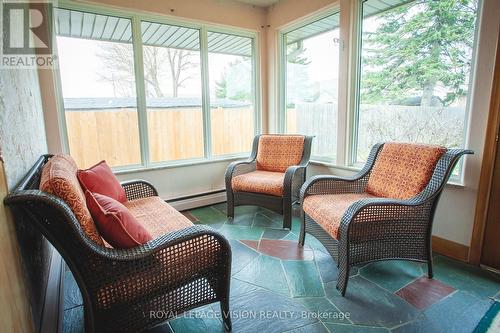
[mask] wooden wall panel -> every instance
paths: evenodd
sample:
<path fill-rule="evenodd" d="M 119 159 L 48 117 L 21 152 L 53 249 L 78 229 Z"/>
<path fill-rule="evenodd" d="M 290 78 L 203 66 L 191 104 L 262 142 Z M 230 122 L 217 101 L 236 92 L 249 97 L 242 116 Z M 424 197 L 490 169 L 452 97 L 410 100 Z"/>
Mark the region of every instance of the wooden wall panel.
<path fill-rule="evenodd" d="M 12 332 L 27 333 L 34 332 L 32 317 L 29 301 L 21 264 L 21 260 L 18 248 L 14 223 L 11 215 L 5 208 L 3 204 L 3 200 L 7 194 L 7 186 L 3 163 L 0 163 L 0 264 L 0 302 L 1 306 L 0 317 L 0 332 Z"/>

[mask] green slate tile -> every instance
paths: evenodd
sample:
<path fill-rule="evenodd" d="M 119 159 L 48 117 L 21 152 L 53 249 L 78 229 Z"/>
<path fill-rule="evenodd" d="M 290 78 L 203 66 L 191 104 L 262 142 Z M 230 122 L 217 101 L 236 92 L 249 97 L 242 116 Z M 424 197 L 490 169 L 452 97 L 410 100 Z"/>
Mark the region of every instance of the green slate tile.
<path fill-rule="evenodd" d="M 217 204 L 211 206 L 224 214 L 226 215 L 227 213 L 227 202 L 224 202 L 222 203 Z"/>
<path fill-rule="evenodd" d="M 465 333 L 472 332 L 486 312 L 487 312 L 491 304 L 489 300 L 481 300 L 474 296 L 466 292 L 461 291 L 457 291 L 439 302 L 434 304 L 424 311 L 425 317 L 429 320 L 432 325 L 442 332 L 463 332 Z"/>
<path fill-rule="evenodd" d="M 64 278 L 64 310 L 66 310 L 79 306 L 83 305 L 82 297 L 78 286 L 71 272 L 66 270 Z"/>
<path fill-rule="evenodd" d="M 314 261 L 282 261 L 288 284 L 291 291 L 292 297 L 320 296 L 324 296 L 324 292 L 321 280 Z"/>
<path fill-rule="evenodd" d="M 327 298 L 323 297 L 305 297 L 303 298 L 297 298 L 298 301 L 304 305 L 307 309 L 309 311 L 319 320 L 325 323 L 339 323 L 350 324 L 350 322 L 346 315 L 336 308 Z"/>
<path fill-rule="evenodd" d="M 205 224 L 210 226 L 216 229 L 220 228 L 227 220 L 227 218 L 225 214 L 211 206 L 206 206 L 208 207 L 203 207 L 191 210 L 189 212 L 200 221 L 196 224 Z"/>
<path fill-rule="evenodd" d="M 240 226 L 225 224 L 218 230 L 225 236 L 230 239 L 247 240 L 260 240 L 264 232 L 264 228 L 260 227 L 252 227 Z"/>
<path fill-rule="evenodd" d="M 329 333 L 328 329 L 325 327 L 323 323 L 319 322 L 305 326 L 300 327 L 286 332 L 287 333 Z"/>
<path fill-rule="evenodd" d="M 230 296 L 233 297 L 237 297 L 258 291 L 260 288 L 252 284 L 233 278 L 231 279 Z"/>
<path fill-rule="evenodd" d="M 269 228 L 281 228 L 283 223 L 282 216 L 281 219 L 274 219 L 270 218 L 261 212 L 257 212 L 254 217 L 252 226 L 259 226 Z"/>
<path fill-rule="evenodd" d="M 63 333 L 82 333 L 85 331 L 84 326 L 84 313 L 83 306 L 79 306 L 71 309 L 65 310 L 63 316 Z"/>
<path fill-rule="evenodd" d="M 345 313 L 349 313 L 350 319 L 356 325 L 384 327 L 391 328 L 408 322 L 413 320 L 419 315 L 419 311 L 399 297 L 393 294 L 373 283 L 359 276 L 350 277 L 345 297 L 342 297 L 340 293 L 336 288 L 336 282 L 332 282 L 325 284 L 324 288 L 328 299 L 341 311 Z"/>
<path fill-rule="evenodd" d="M 289 232 L 288 235 L 283 238 L 285 240 L 289 240 L 298 242 L 299 236 L 296 234 L 292 232 Z"/>
<path fill-rule="evenodd" d="M 492 273 L 481 269 L 475 266 L 470 265 L 442 256 L 436 256 L 434 259 L 434 278 L 457 289 L 467 291 L 481 298 L 490 297 L 495 296 L 500 289 L 500 278 Z"/>
<path fill-rule="evenodd" d="M 232 258 L 231 270 L 233 275 L 237 273 L 255 259 L 255 258 L 259 256 L 259 253 L 238 241 L 230 239 L 229 241 L 231 246 Z"/>
<path fill-rule="evenodd" d="M 177 318 L 169 321 L 170 326 L 175 333 L 207 332 L 224 333 L 224 328 L 222 322 L 218 319 L 218 315 L 214 312 L 210 306 L 203 306 L 205 307 L 198 308 L 194 310 L 181 315 Z"/>
<path fill-rule="evenodd" d="M 389 261 L 381 261 L 368 264 L 360 269 L 360 275 L 369 280 L 390 291 L 395 292 L 409 283 L 415 280 L 422 275 L 422 271 L 420 265 L 416 263 L 407 261 L 396 261 L 393 260 Z"/>
<path fill-rule="evenodd" d="M 283 271 L 280 260 L 264 255 L 260 255 L 234 276 L 235 278 L 281 294 L 290 295 L 284 272 Z"/>
<path fill-rule="evenodd" d="M 384 328 L 378 327 L 361 326 L 351 325 L 337 324 L 329 323 L 325 323 L 325 325 L 329 331 L 331 333 L 386 333 L 390 332 L 389 330 Z"/>
<path fill-rule="evenodd" d="M 409 322 L 391 330 L 392 333 L 418 333 L 439 332 L 443 331 L 439 329 L 428 319 L 423 315 L 416 320 Z"/>
<path fill-rule="evenodd" d="M 291 231 L 297 234 L 297 235 L 300 234 L 301 226 L 301 219 L 299 217 L 293 216 L 292 219 L 292 226 Z"/>
<path fill-rule="evenodd" d="M 167 321 L 166 323 L 160 324 L 144 331 L 144 333 L 174 333 L 174 332 L 170 326 L 170 325 Z"/>
<path fill-rule="evenodd" d="M 261 207 L 259 211 L 262 214 L 271 219 L 280 220 L 282 223 L 282 220 L 283 216 L 275 212 L 268 209 L 264 208 Z"/>
<path fill-rule="evenodd" d="M 266 228 L 262 237 L 262 238 L 271 239 L 284 239 L 289 233 L 289 231 L 281 229 L 268 229 Z"/>
<path fill-rule="evenodd" d="M 313 236 L 309 234 L 306 234 L 305 241 L 305 245 L 306 245 L 315 250 L 317 250 L 321 251 L 325 253 L 328 253 L 322 243 Z M 298 238 L 297 236 L 297 240 L 298 242 Z"/>
<path fill-rule="evenodd" d="M 259 207 L 251 206 L 236 206 L 235 209 L 234 214 L 234 218 L 229 220 L 228 219 L 228 224 L 238 225 L 245 226 L 250 226 L 253 224 L 255 216 L 259 211 Z"/>
<path fill-rule="evenodd" d="M 231 300 L 231 311 L 235 314 L 233 317 L 233 332 L 238 333 L 260 333 L 287 332 L 319 322 L 302 314 L 307 311 L 305 307 L 294 299 L 265 289 L 261 289 L 256 292 L 244 295 Z"/>

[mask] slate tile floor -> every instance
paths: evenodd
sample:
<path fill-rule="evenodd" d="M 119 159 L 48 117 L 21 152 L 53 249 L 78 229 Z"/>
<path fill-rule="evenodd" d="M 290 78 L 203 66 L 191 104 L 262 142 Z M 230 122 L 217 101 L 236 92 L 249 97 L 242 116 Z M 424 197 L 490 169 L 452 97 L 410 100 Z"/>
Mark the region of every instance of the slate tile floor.
<path fill-rule="evenodd" d="M 426 279 L 426 266 L 418 263 L 395 261 L 372 263 L 352 270 L 346 297 L 341 297 L 336 289 L 337 269 L 335 263 L 316 239 L 308 235 L 305 249 L 297 248 L 300 221 L 295 217 L 291 231 L 281 230 L 282 217 L 267 210 L 248 206 L 236 208 L 236 217 L 233 221 L 226 218 L 226 208 L 224 203 L 192 210 L 184 213 L 192 222 L 207 224 L 223 233 L 231 241 L 233 256 L 231 294 L 231 309 L 233 313 L 233 332 L 289 332 L 293 333 L 338 332 L 374 333 L 383 332 L 471 332 L 490 306 L 492 298 L 500 299 L 500 277 L 442 256 L 436 255 L 434 263 L 435 279 Z M 151 329 L 151 333 L 176 332 L 222 332 L 218 303 L 196 309 L 188 314 Z M 83 332 L 83 314 L 81 297 L 71 273 L 67 271 L 65 279 L 65 297 L 64 332 Z"/>

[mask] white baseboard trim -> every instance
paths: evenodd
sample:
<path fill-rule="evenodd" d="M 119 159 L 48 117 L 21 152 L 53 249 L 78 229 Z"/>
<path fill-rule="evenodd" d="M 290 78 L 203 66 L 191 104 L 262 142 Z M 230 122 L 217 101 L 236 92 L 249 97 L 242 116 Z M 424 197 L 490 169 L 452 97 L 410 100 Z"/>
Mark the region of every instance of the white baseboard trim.
<path fill-rule="evenodd" d="M 169 203 L 172 207 L 179 211 L 187 210 L 195 208 L 219 203 L 227 201 L 226 192 L 221 192 L 219 193 L 207 194 L 205 195 L 201 194 L 198 196 L 185 199 L 177 200 Z"/>

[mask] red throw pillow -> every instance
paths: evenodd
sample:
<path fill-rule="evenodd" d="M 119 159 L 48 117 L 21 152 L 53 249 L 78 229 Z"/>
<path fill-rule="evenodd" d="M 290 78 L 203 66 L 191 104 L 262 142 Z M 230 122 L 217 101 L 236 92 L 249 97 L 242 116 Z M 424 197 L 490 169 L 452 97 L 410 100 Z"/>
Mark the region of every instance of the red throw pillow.
<path fill-rule="evenodd" d="M 98 193 L 109 197 L 123 203 L 123 202 L 127 201 L 125 191 L 112 171 L 104 160 L 86 170 L 77 170 L 77 176 L 84 191 L 87 190 L 93 193 Z"/>
<path fill-rule="evenodd" d="M 102 237 L 111 245 L 116 248 L 131 248 L 145 243 L 152 239 L 150 233 L 137 221 L 123 204 L 109 197 L 96 193 L 92 193 L 86 190 L 85 194 L 87 206 Z"/>

